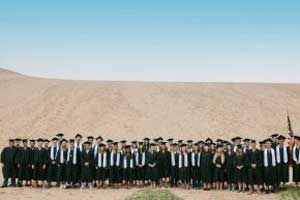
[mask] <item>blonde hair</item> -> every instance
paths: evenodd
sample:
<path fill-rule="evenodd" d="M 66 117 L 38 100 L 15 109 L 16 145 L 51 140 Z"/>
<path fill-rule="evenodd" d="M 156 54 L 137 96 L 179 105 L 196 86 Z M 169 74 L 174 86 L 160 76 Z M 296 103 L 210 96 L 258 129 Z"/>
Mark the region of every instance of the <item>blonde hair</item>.
<path fill-rule="evenodd" d="M 221 163 L 224 164 L 225 160 L 225 156 L 224 152 L 221 152 L 220 157 L 221 155 Z M 213 159 L 213 163 L 216 164 L 216 160 L 218 156 L 218 152 L 217 151 L 214 155 Z"/>

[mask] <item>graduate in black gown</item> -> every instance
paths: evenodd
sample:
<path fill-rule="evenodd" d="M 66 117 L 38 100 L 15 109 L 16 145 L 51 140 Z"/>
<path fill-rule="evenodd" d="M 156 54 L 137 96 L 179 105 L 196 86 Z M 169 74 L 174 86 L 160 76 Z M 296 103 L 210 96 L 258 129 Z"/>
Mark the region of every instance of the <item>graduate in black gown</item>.
<path fill-rule="evenodd" d="M 262 166 L 263 162 L 261 158 L 261 152 L 257 149 L 256 145 L 257 145 L 255 140 L 251 140 L 251 149 L 249 149 L 246 153 L 246 162 L 248 177 L 248 185 L 250 193 L 248 194 L 251 194 L 256 191 L 256 192 L 260 193 L 259 187 L 264 183 L 263 182 L 261 173 L 260 168 Z"/>
<path fill-rule="evenodd" d="M 264 171 L 264 166 L 263 164 L 260 166 L 258 166 L 258 170 L 259 170 L 261 175 L 262 185 L 258 186 L 260 187 L 260 191 L 263 192 L 265 189 L 264 180 L 265 180 L 264 176 L 265 178 Z M 262 162 L 264 159 L 264 149 L 266 148 L 265 144 L 265 140 L 263 140 L 259 142 L 259 150 Z"/>
<path fill-rule="evenodd" d="M 178 144 L 176 143 L 172 143 L 170 151 L 171 162 L 170 165 L 170 183 L 171 187 L 177 187 L 178 179 L 179 179 L 178 172 L 178 161 L 179 151 Z"/>
<path fill-rule="evenodd" d="M 20 188 L 22 186 L 20 182 L 19 173 L 19 167 L 16 161 L 20 150 L 21 150 L 21 140 L 20 138 L 16 138 L 14 143 L 15 153 L 16 154 L 14 166 L 13 171 L 13 175 L 15 178 L 14 177 L 14 182 L 17 183 L 17 184 Z"/>
<path fill-rule="evenodd" d="M 118 142 L 114 142 L 113 144 L 113 148 L 110 152 L 109 159 L 109 181 L 111 185 L 115 188 L 117 188 L 120 186 L 121 182 L 121 152 L 119 151 Z"/>
<path fill-rule="evenodd" d="M 160 181 L 160 186 L 168 187 L 167 186 L 169 182 L 170 172 L 170 162 L 171 160 L 170 153 L 167 148 L 166 146 L 166 142 L 161 142 L 160 145 L 160 150 L 158 153 L 158 166 Z"/>
<path fill-rule="evenodd" d="M 48 168 L 50 161 L 50 156 L 49 158 L 50 152 L 50 144 L 49 146 L 50 140 L 46 139 L 44 139 L 44 148 L 46 152 L 47 156 L 46 160 L 47 158 L 46 164 L 47 162 L 46 167 L 46 171 L 45 169 L 46 173 L 48 172 Z"/>
<path fill-rule="evenodd" d="M 278 144 L 275 149 L 276 154 L 276 158 L 277 166 L 276 165 L 277 171 L 277 186 L 280 186 L 282 183 L 283 185 L 288 182 L 289 182 L 289 159 L 290 151 L 289 147 L 284 144 L 286 138 L 284 136 L 280 135 L 278 138 Z"/>
<path fill-rule="evenodd" d="M 210 190 L 211 186 L 212 178 L 212 161 L 213 157 L 211 152 L 209 149 L 209 144 L 207 143 L 205 143 L 203 147 L 203 150 L 201 156 L 201 162 L 200 166 L 201 172 L 201 176 L 203 184 L 203 188 L 205 191 Z"/>
<path fill-rule="evenodd" d="M 181 149 L 178 156 L 178 166 L 179 180 L 184 188 L 189 189 L 190 187 L 190 157 L 189 153 L 187 149 L 187 145 L 186 144 L 182 144 L 181 147 Z"/>
<path fill-rule="evenodd" d="M 24 139 L 22 148 L 19 150 L 16 156 L 16 161 L 18 169 L 19 174 L 18 176 L 19 180 L 18 181 L 19 186 L 23 186 L 23 182 L 25 181 L 25 185 L 30 185 L 31 178 L 30 176 L 30 172 L 32 165 L 31 166 L 30 155 L 31 150 L 28 146 L 28 140 L 26 139 Z"/>
<path fill-rule="evenodd" d="M 193 187 L 197 187 L 195 186 L 199 185 L 200 170 L 200 154 L 198 148 L 198 143 L 194 143 L 192 150 L 189 155 L 190 169 L 191 186 Z"/>
<path fill-rule="evenodd" d="M 80 151 L 79 149 L 75 147 L 75 144 L 74 139 L 70 139 L 69 142 L 69 144 L 67 152 L 66 173 L 66 177 L 67 187 L 75 187 L 78 182 L 79 177 L 78 173 L 79 175 L 78 165 L 80 157 Z"/>
<path fill-rule="evenodd" d="M 80 155 L 81 171 L 81 188 L 83 189 L 87 187 L 92 188 L 92 170 L 94 166 L 94 157 L 90 142 L 86 141 L 84 144 L 84 150 L 82 151 Z"/>
<path fill-rule="evenodd" d="M 292 151 L 293 159 L 293 182 L 295 182 L 295 183 L 298 188 L 298 185 L 300 181 L 300 137 L 298 136 L 294 136 L 295 142 L 295 143 L 293 147 L 293 153 Z"/>
<path fill-rule="evenodd" d="M 242 192 L 243 190 L 243 185 L 245 181 L 245 159 L 245 155 L 243 151 L 242 145 L 237 145 L 236 151 L 234 159 L 234 165 L 235 169 L 234 173 L 235 181 L 237 184 L 238 188 L 238 192 Z"/>
<path fill-rule="evenodd" d="M 61 189 L 65 189 L 67 187 L 66 182 L 67 184 L 67 177 L 66 179 L 67 171 L 67 161 L 68 151 L 67 144 L 67 140 L 63 139 L 62 138 L 61 143 L 56 159 L 57 171 L 57 181 Z"/>
<path fill-rule="evenodd" d="M 146 179 L 145 176 L 146 158 L 146 147 L 143 142 L 139 142 L 138 151 L 134 153 L 136 165 L 136 184 L 139 186 L 143 186 Z"/>
<path fill-rule="evenodd" d="M 11 182 L 12 186 L 15 186 L 15 182 L 12 182 L 15 180 L 15 176 L 13 175 L 14 169 L 15 160 L 16 156 L 16 152 L 14 146 L 14 140 L 12 139 L 10 139 L 7 147 L 4 148 L 1 153 L 1 162 L 2 172 L 4 177 L 4 181 L 2 187 L 7 187 L 9 179 L 11 179 Z"/>
<path fill-rule="evenodd" d="M 29 176 L 30 178 L 30 183 L 28 184 L 32 185 L 33 179 L 33 171 L 32 166 L 34 163 L 33 164 L 34 160 L 34 151 L 36 147 L 34 146 L 36 146 L 36 142 L 35 139 L 30 139 L 29 147 L 30 151 L 30 169 L 28 169 Z"/>
<path fill-rule="evenodd" d="M 55 137 L 51 139 L 52 143 L 52 144 L 50 148 L 50 151 L 48 151 L 48 155 L 47 156 L 48 160 L 47 173 L 47 178 L 48 186 L 51 187 L 53 182 L 57 183 L 56 184 L 56 186 L 58 186 L 57 179 L 57 165 L 56 161 L 59 150 L 59 140 L 57 137 Z"/>
<path fill-rule="evenodd" d="M 46 174 L 47 157 L 47 153 L 43 147 L 43 138 L 42 140 L 41 138 L 37 140 L 37 148 L 34 149 L 33 162 L 32 169 L 33 167 L 33 178 L 35 181 L 35 185 L 38 186 L 45 186 Z"/>
<path fill-rule="evenodd" d="M 98 148 L 98 152 L 95 159 L 95 163 L 97 178 L 97 187 L 99 188 L 103 188 L 105 187 L 105 183 L 107 176 L 106 176 L 108 165 L 108 154 L 105 148 L 105 146 L 104 144 L 100 144 Z"/>
<path fill-rule="evenodd" d="M 272 140 L 268 139 L 267 141 L 266 139 L 266 149 L 264 149 L 264 173 L 265 177 L 266 193 L 273 192 L 274 192 L 274 187 L 276 183 L 276 156 L 275 151 L 272 147 Z"/>
<path fill-rule="evenodd" d="M 154 188 L 156 187 L 156 183 L 157 184 L 159 179 L 158 168 L 157 163 L 158 165 L 158 158 L 156 150 L 155 152 L 156 146 L 157 145 L 153 144 L 154 143 L 150 144 L 150 148 L 146 155 L 146 159 L 147 169 L 146 176 L 151 183 L 151 187 Z"/>
<path fill-rule="evenodd" d="M 131 151 L 130 145 L 126 145 L 124 150 L 125 150 L 124 154 L 123 154 L 121 159 L 122 171 L 122 179 L 123 185 L 125 185 L 128 190 L 131 186 L 133 182 L 134 177 L 135 163 L 135 158 Z"/>
<path fill-rule="evenodd" d="M 83 150 L 84 149 L 82 140 L 83 136 L 82 135 L 78 133 L 78 134 L 75 135 L 75 147 L 79 152 L 79 154 L 82 154 L 81 153 Z M 76 176 L 77 178 L 76 182 L 80 185 L 81 185 L 81 167 L 80 156 L 79 157 L 77 165 L 77 169 L 78 175 Z"/>
<path fill-rule="evenodd" d="M 218 145 L 215 153 L 213 157 L 213 163 L 215 167 L 214 174 L 214 181 L 216 184 L 216 189 L 218 190 L 222 190 L 224 185 L 224 177 L 225 159 L 225 155 L 223 151 L 223 147 L 222 145 Z"/>
<path fill-rule="evenodd" d="M 227 184 L 228 190 L 234 190 L 234 182 L 235 184 L 234 177 L 234 173 L 235 169 L 234 162 L 235 153 L 233 151 L 233 145 L 229 143 L 225 145 L 227 150 L 225 153 L 225 171 Z"/>

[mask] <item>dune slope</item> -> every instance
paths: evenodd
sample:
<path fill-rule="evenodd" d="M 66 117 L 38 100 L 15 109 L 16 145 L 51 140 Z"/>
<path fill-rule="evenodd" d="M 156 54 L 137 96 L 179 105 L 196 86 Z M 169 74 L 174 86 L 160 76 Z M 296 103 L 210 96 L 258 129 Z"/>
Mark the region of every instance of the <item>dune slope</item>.
<path fill-rule="evenodd" d="M 236 135 L 251 137 L 259 139 L 266 137 L 271 133 L 278 132 L 286 134 L 287 130 L 286 113 L 289 109 L 295 131 L 300 127 L 300 84 L 261 84 L 239 83 L 198 83 L 142 82 L 86 81 L 57 80 L 32 77 L 1 69 L 0 74 L 0 137 L 2 145 L 8 137 L 51 137 L 58 132 L 64 132 L 69 138 L 79 132 L 85 135 L 101 135 L 105 138 L 118 139 L 125 138 L 129 140 L 136 139 L 141 139 L 145 136 L 154 137 L 161 136 L 165 138 L 172 137 L 176 139 L 202 139 L 208 137 L 216 138 L 220 137 L 228 139 Z"/>

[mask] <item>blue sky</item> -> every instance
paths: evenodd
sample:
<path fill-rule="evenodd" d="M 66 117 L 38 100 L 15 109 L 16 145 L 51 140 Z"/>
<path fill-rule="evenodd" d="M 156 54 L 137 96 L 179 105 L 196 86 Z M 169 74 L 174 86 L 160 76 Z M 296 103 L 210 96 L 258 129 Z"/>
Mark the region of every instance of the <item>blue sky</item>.
<path fill-rule="evenodd" d="M 213 0 L 209 1 L 193 0 L 180 1 L 172 0 L 157 0 L 145 1 L 141 0 L 79 1 L 64 1 L 0 0 L 0 66 L 27 74 L 46 77 L 70 79 L 121 80 L 190 81 L 271 82 L 300 82 L 300 1 L 292 0 L 281 1 L 261 0 L 242 1 L 238 0 Z"/>

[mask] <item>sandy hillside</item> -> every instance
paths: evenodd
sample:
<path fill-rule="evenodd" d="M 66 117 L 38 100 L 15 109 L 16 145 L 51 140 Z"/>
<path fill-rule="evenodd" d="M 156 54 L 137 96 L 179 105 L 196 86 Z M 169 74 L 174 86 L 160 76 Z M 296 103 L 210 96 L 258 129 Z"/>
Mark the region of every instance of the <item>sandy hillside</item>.
<path fill-rule="evenodd" d="M 51 137 L 58 132 L 64 132 L 69 138 L 79 132 L 85 135 L 101 135 L 105 138 L 119 139 L 123 138 L 132 139 L 140 139 L 146 136 L 154 137 L 161 136 L 165 138 L 172 137 L 179 139 L 184 138 L 199 139 L 209 137 L 215 138 L 219 137 L 228 138 L 237 135 L 252 137 L 259 139 L 263 138 L 274 132 L 287 133 L 286 114 L 288 107 L 295 130 L 300 127 L 300 84 L 253 84 L 231 83 L 178 83 L 144 82 L 78 81 L 48 79 L 31 77 L 0 69 L 0 136 L 1 145 L 10 137 Z"/>
<path fill-rule="evenodd" d="M 0 69 L 0 150 L 8 138 L 23 137 L 31 138 L 42 137 L 51 137 L 58 132 L 64 132 L 69 138 L 79 132 L 85 135 L 101 135 L 105 138 L 119 139 L 124 138 L 129 140 L 140 139 L 145 136 L 154 137 L 161 136 L 165 138 L 172 137 L 179 139 L 183 138 L 200 139 L 208 137 L 217 138 L 230 138 L 236 135 L 240 135 L 260 139 L 266 137 L 271 133 L 278 132 L 286 133 L 287 126 L 286 121 L 286 112 L 288 107 L 295 130 L 300 127 L 300 85 L 292 84 L 262 84 L 220 83 L 170 83 L 148 82 L 119 82 L 97 81 L 72 81 L 47 79 L 31 77 Z M 27 188 L 17 189 L 7 188 L 9 189 L 0 189 L 0 199 L 21 199 L 56 199 L 62 197 L 66 199 L 123 199 L 137 190 L 117 190 L 95 191 L 87 193 L 79 190 L 70 190 L 64 191 L 56 189 L 47 190 L 31 189 Z M 189 191 L 173 188 L 172 192 L 184 199 L 205 199 L 209 200 L 216 199 L 257 199 L 277 199 L 276 195 L 251 196 L 226 192 L 208 192 L 193 190 Z"/>

